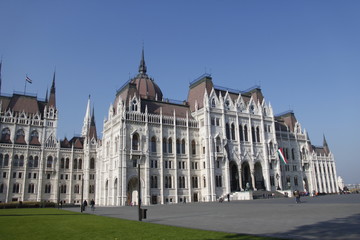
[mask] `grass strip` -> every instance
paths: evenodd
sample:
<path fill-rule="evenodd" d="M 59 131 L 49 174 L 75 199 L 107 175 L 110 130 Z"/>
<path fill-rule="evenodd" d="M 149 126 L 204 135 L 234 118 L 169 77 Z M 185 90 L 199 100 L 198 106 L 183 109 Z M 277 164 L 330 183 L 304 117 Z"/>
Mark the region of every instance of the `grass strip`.
<path fill-rule="evenodd" d="M 31 239 L 104 239 L 118 240 L 129 239 L 157 239 L 230 239 L 262 240 L 269 238 L 220 232 L 208 231 L 168 226 L 144 222 L 133 221 L 79 213 L 58 209 L 46 208 L 41 209 L 0 209 L 0 237 L 2 240 Z"/>

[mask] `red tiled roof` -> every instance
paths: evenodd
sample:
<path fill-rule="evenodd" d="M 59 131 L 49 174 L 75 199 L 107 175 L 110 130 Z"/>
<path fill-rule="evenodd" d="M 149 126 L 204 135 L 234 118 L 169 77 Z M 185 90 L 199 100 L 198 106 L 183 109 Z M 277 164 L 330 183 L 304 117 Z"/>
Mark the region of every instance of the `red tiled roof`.
<path fill-rule="evenodd" d="M 186 118 L 186 113 L 188 112 L 189 119 L 190 118 L 192 118 L 190 113 L 190 109 L 188 105 L 182 105 L 164 102 L 159 101 L 155 101 L 144 99 L 142 99 L 141 104 L 141 112 L 145 112 L 146 105 L 148 109 L 148 113 L 156 114 L 160 114 L 160 108 L 162 108 L 162 114 L 166 116 L 173 116 L 175 110 L 176 117 L 185 118 Z"/>

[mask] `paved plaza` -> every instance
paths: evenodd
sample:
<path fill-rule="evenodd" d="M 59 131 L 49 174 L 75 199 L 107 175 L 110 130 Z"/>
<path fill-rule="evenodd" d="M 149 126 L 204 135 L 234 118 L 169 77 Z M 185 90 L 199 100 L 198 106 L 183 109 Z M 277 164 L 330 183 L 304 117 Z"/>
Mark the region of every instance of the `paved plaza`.
<path fill-rule="evenodd" d="M 147 219 L 142 220 L 145 222 L 183 227 L 227 232 L 232 233 L 247 234 L 276 237 L 288 239 L 360 239 L 360 194 L 353 194 L 351 195 L 337 195 L 313 197 L 303 197 L 300 204 L 296 204 L 294 198 L 265 199 L 261 199 L 249 201 L 235 201 L 219 203 L 218 202 L 177 204 L 144 206 L 147 210 Z M 99 207 L 93 212 L 88 208 L 85 212 L 105 216 L 133 220 L 139 219 L 137 213 L 138 207 L 128 207 Z M 79 211 L 79 208 L 73 209 L 66 210 Z"/>

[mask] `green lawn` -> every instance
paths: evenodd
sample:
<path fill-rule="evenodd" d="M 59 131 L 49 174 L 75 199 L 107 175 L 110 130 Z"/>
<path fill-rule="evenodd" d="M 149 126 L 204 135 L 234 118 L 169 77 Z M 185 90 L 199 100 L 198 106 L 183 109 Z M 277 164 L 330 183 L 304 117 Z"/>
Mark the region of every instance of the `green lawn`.
<path fill-rule="evenodd" d="M 268 239 L 266 238 L 218 232 L 206 231 L 161 225 L 143 222 L 132 221 L 99 216 L 88 214 L 84 214 L 55 209 L 0 209 L 0 239 L 4 240 L 7 239 L 11 240 L 20 239 L 76 239 L 109 239 L 113 240 L 134 239 L 226 239 Z"/>

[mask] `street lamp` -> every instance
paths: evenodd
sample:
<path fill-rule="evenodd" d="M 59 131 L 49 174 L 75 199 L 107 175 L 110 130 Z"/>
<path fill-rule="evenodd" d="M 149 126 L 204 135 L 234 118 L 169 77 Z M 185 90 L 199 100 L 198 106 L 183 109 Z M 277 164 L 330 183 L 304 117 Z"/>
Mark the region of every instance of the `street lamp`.
<path fill-rule="evenodd" d="M 83 196 L 84 182 L 84 174 L 82 174 L 82 185 L 81 189 L 82 187 L 81 192 L 81 205 L 80 203 L 81 210 L 81 214 L 83 211 L 83 207 L 84 209 L 83 202 Z"/>
<path fill-rule="evenodd" d="M 140 159 L 138 159 L 138 220 L 141 221 L 142 221 L 141 205 L 141 187 L 140 172 Z"/>

